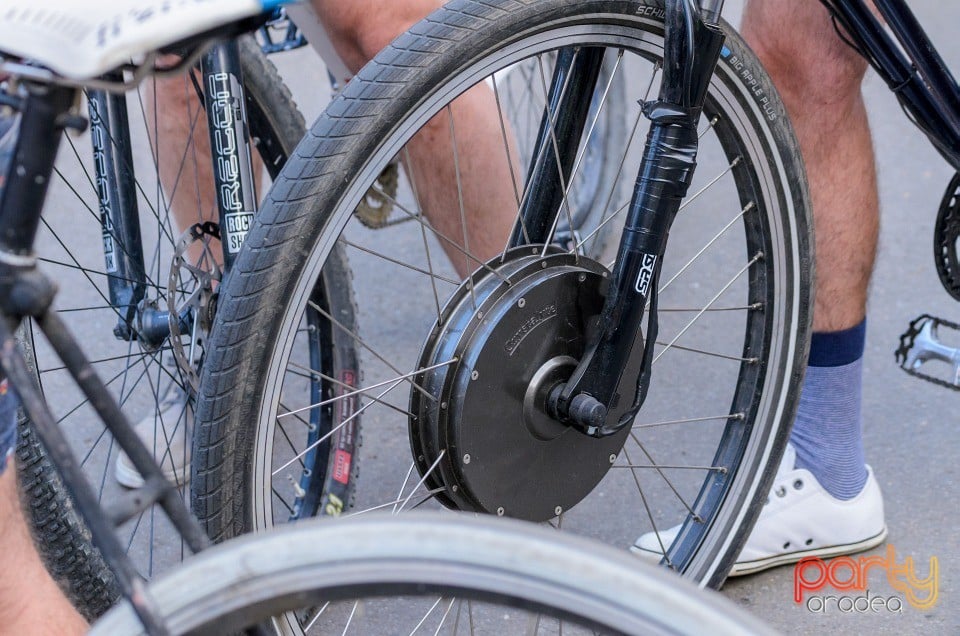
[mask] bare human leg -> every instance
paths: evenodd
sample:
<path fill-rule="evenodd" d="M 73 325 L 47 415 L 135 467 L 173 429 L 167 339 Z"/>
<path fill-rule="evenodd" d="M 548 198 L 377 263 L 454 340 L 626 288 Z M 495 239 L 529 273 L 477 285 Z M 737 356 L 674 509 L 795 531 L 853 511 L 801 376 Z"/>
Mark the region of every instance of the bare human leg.
<path fill-rule="evenodd" d="M 437 231 L 457 242 L 478 260 L 466 257 L 453 247 L 443 245 L 459 274 L 465 275 L 502 250 L 514 222 L 518 203 L 511 184 L 512 179 L 493 91 L 484 84 L 471 89 L 427 124 L 407 146 L 408 158 L 406 167 L 411 172 L 424 213 Z M 314 6 L 330 35 L 335 48 L 351 70 L 355 72 L 394 38 L 443 3 L 439 0 L 407 0 L 385 4 L 370 0 L 357 0 L 347 3 L 328 0 L 314 0 Z M 509 156 L 517 157 L 516 149 L 511 148 Z"/>
<path fill-rule="evenodd" d="M 790 442 L 766 503 L 729 575 L 749 574 L 812 556 L 834 556 L 862 551 L 878 545 L 886 538 L 882 498 L 877 482 L 865 465 L 861 428 L 861 389 L 867 295 L 876 250 L 879 209 L 872 143 L 860 86 L 867 64 L 837 36 L 826 9 L 819 2 L 787 0 L 748 0 L 741 31 L 766 68 L 781 95 L 796 132 L 809 179 L 815 230 L 816 285 L 810 358 Z M 658 558 L 661 551 L 652 532 L 636 542 L 635 551 Z"/>
<path fill-rule="evenodd" d="M 816 286 L 810 358 L 789 445 L 770 496 L 731 574 L 745 574 L 809 556 L 832 556 L 862 551 L 880 544 L 886 538 L 882 495 L 871 470 L 865 464 L 861 419 L 863 363 L 868 288 L 876 251 L 879 222 L 879 208 L 872 142 L 860 85 L 868 64 L 838 37 L 826 8 L 819 3 L 782 0 L 749 0 L 744 17 L 743 33 L 769 72 L 782 97 L 795 128 L 809 177 L 815 231 Z"/>
<path fill-rule="evenodd" d="M 825 8 L 816 2 L 796 2 L 788 0 L 750 0 L 744 15 L 742 33 L 763 63 L 779 91 L 795 129 L 806 167 L 812 200 L 815 226 L 817 279 L 814 318 L 814 332 L 839 331 L 857 325 L 865 316 L 868 287 L 875 257 L 879 223 L 879 208 L 872 142 L 860 85 L 868 63 L 838 38 Z"/>

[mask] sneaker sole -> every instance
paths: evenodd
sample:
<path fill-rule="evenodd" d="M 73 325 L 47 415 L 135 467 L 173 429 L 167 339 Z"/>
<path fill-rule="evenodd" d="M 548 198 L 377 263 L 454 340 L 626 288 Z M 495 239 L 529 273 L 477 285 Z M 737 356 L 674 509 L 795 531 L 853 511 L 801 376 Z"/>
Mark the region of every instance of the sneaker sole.
<path fill-rule="evenodd" d="M 886 539 L 888 532 L 885 525 L 879 534 L 858 542 L 778 555 L 753 561 L 735 563 L 728 576 L 732 577 L 749 575 L 782 565 L 795 563 L 807 557 L 815 557 L 826 558 L 856 553 L 868 550 L 880 544 Z"/>
<path fill-rule="evenodd" d="M 130 489 L 136 489 L 142 487 L 145 482 L 137 470 L 131 466 L 129 466 L 118 458 L 115 464 L 115 478 L 118 483 L 123 486 Z M 173 482 L 179 487 L 187 484 L 189 480 L 189 473 L 185 474 L 183 479 L 178 481 L 175 471 L 164 471 L 162 476 L 169 481 Z"/>

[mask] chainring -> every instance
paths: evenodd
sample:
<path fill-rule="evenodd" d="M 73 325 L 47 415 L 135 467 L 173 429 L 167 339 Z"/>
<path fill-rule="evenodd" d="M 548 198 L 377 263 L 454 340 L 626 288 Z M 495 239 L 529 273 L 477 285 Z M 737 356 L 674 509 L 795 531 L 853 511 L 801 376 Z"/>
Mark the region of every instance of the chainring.
<path fill-rule="evenodd" d="M 957 242 L 960 237 L 960 172 L 952 179 L 943 198 L 936 221 L 934 233 L 934 254 L 936 267 L 941 283 L 948 294 L 956 300 L 960 300 L 960 264 L 957 253 Z"/>

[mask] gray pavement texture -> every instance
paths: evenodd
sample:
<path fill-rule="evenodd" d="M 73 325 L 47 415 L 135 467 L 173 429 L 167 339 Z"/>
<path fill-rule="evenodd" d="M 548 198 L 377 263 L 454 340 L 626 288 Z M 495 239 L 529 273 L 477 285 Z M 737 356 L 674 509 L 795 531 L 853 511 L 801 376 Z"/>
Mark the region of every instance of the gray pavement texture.
<path fill-rule="evenodd" d="M 883 224 L 870 304 L 865 368 L 864 427 L 867 455 L 884 493 L 890 546 L 894 546 L 899 563 L 909 556 L 916 562 L 918 576 L 926 576 L 932 556 L 939 560 L 938 601 L 933 609 L 923 611 L 903 603 L 902 612 L 845 612 L 831 604 L 823 614 L 794 603 L 794 568 L 782 567 L 755 576 L 729 581 L 721 593 L 786 634 L 911 634 L 915 633 L 960 634 L 960 611 L 955 602 L 960 584 L 960 535 L 951 527 L 958 515 L 952 497 L 960 496 L 957 463 L 952 459 L 958 446 L 954 408 L 957 394 L 907 376 L 894 365 L 893 353 L 900 335 L 915 316 L 927 312 L 958 322 L 957 307 L 939 285 L 931 254 L 933 223 L 951 170 L 906 118 L 885 85 L 871 72 L 865 87 L 875 139 L 880 176 Z M 311 52 L 303 50 L 273 57 L 310 122 L 326 104 L 328 83 L 322 67 Z M 960 18 L 960 4 L 917 0 L 911 4 L 948 61 L 960 68 L 960 43 L 953 35 Z M 868 577 L 871 596 L 889 597 L 898 594 L 877 569 Z M 737 23 L 743 0 L 730 0 L 725 10 L 729 21 Z M 824 590 L 821 594 L 856 597 L 859 593 Z M 886 546 L 868 554 L 885 555 Z"/>

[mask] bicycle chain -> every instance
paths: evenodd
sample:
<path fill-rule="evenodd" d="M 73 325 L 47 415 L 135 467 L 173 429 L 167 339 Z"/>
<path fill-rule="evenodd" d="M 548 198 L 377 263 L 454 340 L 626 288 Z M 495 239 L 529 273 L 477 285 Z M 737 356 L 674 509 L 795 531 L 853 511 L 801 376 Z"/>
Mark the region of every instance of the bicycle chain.
<path fill-rule="evenodd" d="M 960 325 L 928 314 L 923 314 L 909 323 L 908 330 L 900 336 L 900 346 L 895 352 L 895 358 L 901 368 L 910 375 L 942 387 L 960 391 L 960 386 L 907 367 L 906 362 L 909 352 L 913 347 L 916 338 L 921 330 L 917 325 L 926 320 L 932 320 L 936 329 L 942 326 L 960 331 Z"/>

